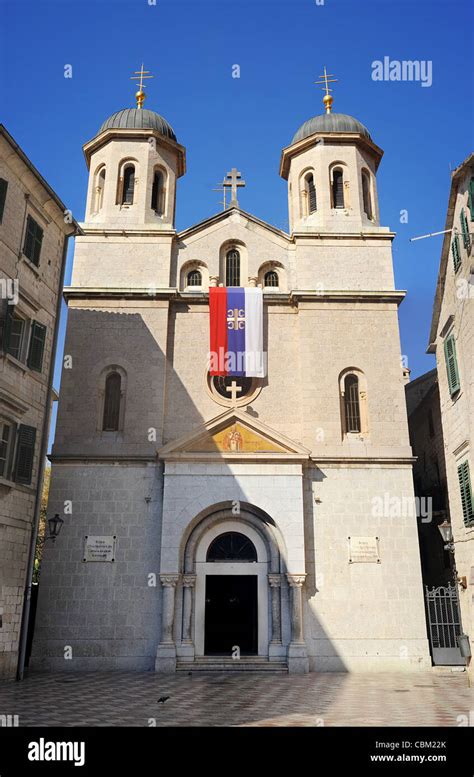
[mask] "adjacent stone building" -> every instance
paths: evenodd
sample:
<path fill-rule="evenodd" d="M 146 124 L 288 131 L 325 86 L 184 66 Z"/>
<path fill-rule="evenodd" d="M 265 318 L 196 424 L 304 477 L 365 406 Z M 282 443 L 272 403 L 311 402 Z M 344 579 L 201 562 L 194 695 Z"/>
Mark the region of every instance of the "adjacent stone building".
<path fill-rule="evenodd" d="M 41 485 L 49 424 L 53 363 L 68 237 L 73 234 L 77 225 L 67 212 L 64 205 L 4 127 L 0 124 L 0 302 L 1 306 L 0 403 L 0 677 L 9 677 L 15 674 L 17 664 L 20 627 L 23 607 L 29 549 Z"/>
<path fill-rule="evenodd" d="M 66 523 L 54 548 L 45 548 L 32 665 L 64 669 L 155 669 L 168 672 L 213 667 L 305 671 L 419 669 L 430 665 L 425 623 L 416 516 L 402 506 L 413 502 L 412 453 L 409 442 L 397 310 L 405 294 L 394 287 L 391 246 L 395 234 L 380 224 L 376 174 L 383 153 L 357 118 L 331 112 L 332 97 L 325 97 L 327 112 L 305 122 L 282 153 L 280 173 L 288 183 L 289 234 L 240 209 L 235 190 L 229 208 L 178 233 L 175 226 L 177 180 L 185 173 L 185 149 L 166 120 L 141 105 L 112 114 L 83 148 L 90 175 L 83 234 L 77 238 L 71 286 L 66 289 L 69 314 L 56 437 L 53 449 L 50 509 L 62 513 Z M 264 295 L 264 335 L 268 377 L 225 379 L 209 375 L 209 286 L 262 286 Z"/>
<path fill-rule="evenodd" d="M 471 646 L 474 640 L 474 509 L 472 487 L 474 428 L 474 261 L 472 252 L 474 213 L 474 154 L 471 154 L 452 174 L 444 239 L 431 326 L 429 352 L 436 355 L 442 426 L 445 450 L 449 509 L 455 546 L 456 567 L 461 583 L 459 590 L 463 631 L 470 636 Z"/>

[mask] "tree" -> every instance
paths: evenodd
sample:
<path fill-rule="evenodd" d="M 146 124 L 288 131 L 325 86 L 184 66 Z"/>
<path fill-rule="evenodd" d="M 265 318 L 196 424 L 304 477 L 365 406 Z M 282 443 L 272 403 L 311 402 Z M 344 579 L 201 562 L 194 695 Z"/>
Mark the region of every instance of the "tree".
<path fill-rule="evenodd" d="M 39 579 L 44 539 L 47 527 L 47 510 L 49 495 L 51 472 L 51 466 L 47 463 L 45 468 L 41 501 L 40 516 L 38 535 L 36 543 L 34 568 L 33 577 L 33 583 L 38 583 Z"/>

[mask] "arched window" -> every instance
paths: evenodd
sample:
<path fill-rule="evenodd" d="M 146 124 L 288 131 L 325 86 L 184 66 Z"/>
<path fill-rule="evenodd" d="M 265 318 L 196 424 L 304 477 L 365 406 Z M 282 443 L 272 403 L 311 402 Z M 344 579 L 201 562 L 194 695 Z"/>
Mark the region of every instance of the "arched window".
<path fill-rule="evenodd" d="M 96 178 L 94 196 L 94 205 L 93 212 L 97 213 L 101 210 L 103 206 L 104 190 L 105 187 L 106 169 L 104 165 L 96 174 Z"/>
<path fill-rule="evenodd" d="M 237 532 L 228 532 L 222 534 L 212 541 L 208 549 L 206 559 L 207 562 L 222 562 L 229 561 L 252 562 L 257 562 L 257 554 L 255 546 L 247 536 Z"/>
<path fill-rule="evenodd" d="M 359 381 L 357 376 L 353 374 L 349 374 L 345 377 L 344 384 L 344 399 L 345 421 L 345 429 L 346 433 L 361 433 L 361 419 L 359 397 Z"/>
<path fill-rule="evenodd" d="M 125 167 L 123 174 L 123 187 L 121 204 L 126 204 L 130 205 L 133 204 L 134 198 L 135 174 L 135 169 L 134 165 L 130 164 Z"/>
<path fill-rule="evenodd" d="M 226 286 L 240 286 L 240 253 L 235 249 L 230 249 L 226 255 Z"/>
<path fill-rule="evenodd" d="M 366 171 L 362 171 L 362 182 L 363 204 L 364 211 L 368 219 L 372 220 L 373 216 L 372 212 L 372 208 L 370 188 L 370 179 L 368 174 Z"/>
<path fill-rule="evenodd" d="M 157 170 L 154 174 L 152 190 L 151 207 L 158 215 L 163 215 L 164 211 L 164 196 L 165 192 L 164 187 L 164 176 L 161 171 Z"/>
<path fill-rule="evenodd" d="M 314 177 L 312 173 L 308 173 L 305 177 L 305 186 L 307 206 L 307 211 L 308 215 L 309 215 L 316 211 L 317 207 L 316 190 L 314 182 Z"/>
<path fill-rule="evenodd" d="M 333 182 L 332 186 L 333 200 L 333 207 L 337 209 L 344 208 L 344 190 L 343 171 L 337 168 L 333 172 Z"/>
<path fill-rule="evenodd" d="M 264 280 L 264 287 L 279 287 L 279 282 L 278 275 L 276 271 L 271 270 L 265 273 Z"/>
<path fill-rule="evenodd" d="M 194 269 L 187 273 L 187 286 L 198 286 L 198 287 L 202 286 L 202 276 L 200 270 Z"/>
<path fill-rule="evenodd" d="M 103 431 L 118 431 L 120 422 L 121 383 L 121 375 L 117 372 L 110 372 L 107 376 L 105 383 L 104 410 L 103 413 L 103 423 L 102 427 Z"/>

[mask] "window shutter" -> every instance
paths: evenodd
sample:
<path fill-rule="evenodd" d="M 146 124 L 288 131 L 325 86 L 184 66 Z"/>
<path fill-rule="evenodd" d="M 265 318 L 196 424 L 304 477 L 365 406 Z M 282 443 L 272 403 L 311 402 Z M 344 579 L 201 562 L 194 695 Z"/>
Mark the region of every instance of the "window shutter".
<path fill-rule="evenodd" d="M 452 334 L 446 338 L 444 345 L 445 357 L 450 395 L 453 396 L 456 392 L 460 390 L 459 370 L 458 369 L 455 340 Z"/>
<path fill-rule="evenodd" d="M 34 455 L 36 435 L 36 428 L 25 425 L 20 425 L 18 433 L 15 466 L 14 478 L 16 482 L 28 485 L 31 483 L 32 476 Z"/>
<path fill-rule="evenodd" d="M 7 353 L 9 349 L 11 328 L 12 318 L 13 318 L 14 306 L 8 303 L 8 300 L 5 300 L 5 314 L 3 319 L 1 323 L 2 327 L 1 340 L 1 347 L 3 352 Z"/>
<path fill-rule="evenodd" d="M 23 252 L 32 263 L 38 266 L 39 262 L 43 238 L 43 230 L 31 216 L 27 216 L 27 224 Z"/>
<path fill-rule="evenodd" d="M 33 320 L 31 327 L 31 334 L 28 358 L 27 362 L 29 367 L 40 372 L 42 371 L 42 367 L 45 342 L 47 328 L 43 325 Z"/>
<path fill-rule="evenodd" d="M 470 249 L 470 239 L 468 222 L 463 208 L 460 213 L 461 229 L 462 227 L 463 244 L 466 249 Z"/>
<path fill-rule="evenodd" d="M 461 265 L 461 259 L 459 245 L 459 239 L 457 234 L 455 233 L 452 241 L 451 248 L 453 259 L 454 269 L 456 273 Z"/>
<path fill-rule="evenodd" d="M 474 220 L 474 178 L 473 176 L 470 180 L 468 194 L 468 206 L 470 210 L 471 220 Z"/>
<path fill-rule="evenodd" d="M 8 185 L 8 182 L 5 180 L 0 178 L 0 223 L 2 222 L 5 204 Z"/>
<path fill-rule="evenodd" d="M 470 478 L 469 463 L 466 461 L 461 464 L 457 467 L 463 516 L 463 521 L 466 526 L 472 524 L 474 521 L 474 509 L 473 504 L 471 483 Z"/>
<path fill-rule="evenodd" d="M 344 201 L 343 178 L 343 174 L 341 170 L 335 170 L 333 174 L 333 208 L 344 208 Z"/>

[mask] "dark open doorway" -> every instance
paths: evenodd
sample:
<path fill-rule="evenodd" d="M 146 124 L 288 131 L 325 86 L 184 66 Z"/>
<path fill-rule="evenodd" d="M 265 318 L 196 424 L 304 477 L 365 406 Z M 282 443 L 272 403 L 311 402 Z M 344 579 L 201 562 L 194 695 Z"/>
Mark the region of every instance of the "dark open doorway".
<path fill-rule="evenodd" d="M 258 617 L 257 594 L 257 575 L 207 575 L 206 580 L 205 632 L 205 655 L 231 655 L 234 647 L 239 646 L 241 655 L 255 655 L 258 651 Z"/>

